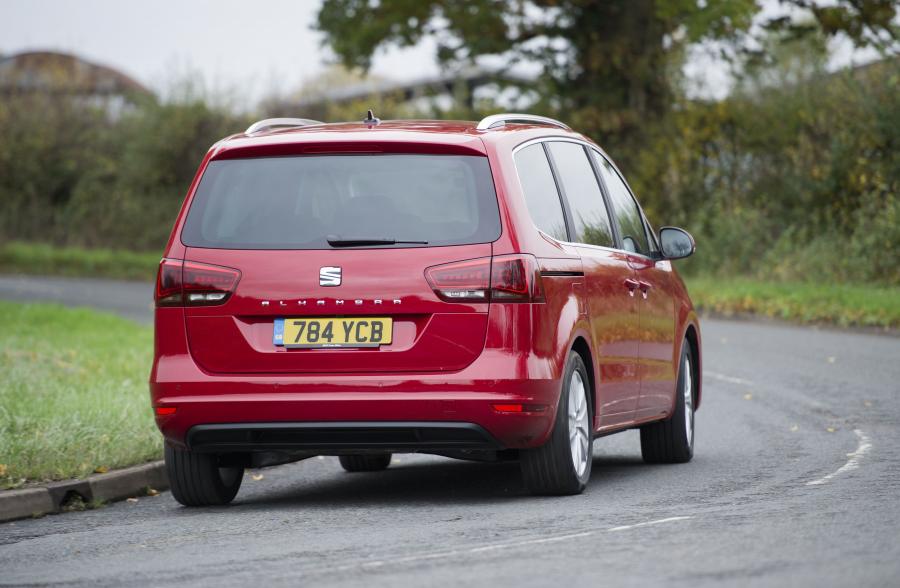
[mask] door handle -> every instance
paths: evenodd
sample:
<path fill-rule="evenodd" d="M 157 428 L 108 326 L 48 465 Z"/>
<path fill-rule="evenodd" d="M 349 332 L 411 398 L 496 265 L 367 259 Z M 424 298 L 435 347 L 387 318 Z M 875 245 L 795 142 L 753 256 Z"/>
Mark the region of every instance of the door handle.
<path fill-rule="evenodd" d="M 634 296 L 636 289 L 640 287 L 640 283 L 636 280 L 630 278 L 624 279 L 624 284 L 629 291 L 629 296 Z"/>
<path fill-rule="evenodd" d="M 653 287 L 652 284 L 643 281 L 639 281 L 639 286 L 641 290 L 643 299 L 647 299 L 649 294 L 649 290 Z"/>

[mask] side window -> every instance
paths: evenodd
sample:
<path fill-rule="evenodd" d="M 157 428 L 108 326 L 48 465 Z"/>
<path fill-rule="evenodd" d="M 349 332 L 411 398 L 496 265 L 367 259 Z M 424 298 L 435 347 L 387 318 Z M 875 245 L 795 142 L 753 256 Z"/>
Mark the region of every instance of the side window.
<path fill-rule="evenodd" d="M 652 226 L 651 226 L 648 218 L 644 215 L 644 223 L 646 228 L 646 232 L 648 239 L 650 253 L 651 257 L 658 256 L 660 252 L 659 246 L 655 235 Z"/>
<path fill-rule="evenodd" d="M 624 250 L 645 255 L 650 255 L 650 249 L 644 225 L 640 211 L 634 199 L 626 186 L 610 163 L 596 151 L 592 151 L 600 169 L 602 178 L 608 189 L 612 207 L 623 242 Z"/>
<path fill-rule="evenodd" d="M 588 244 L 610 247 L 615 246 L 608 212 L 596 176 L 583 146 L 577 143 L 557 141 L 548 144 L 566 198 L 570 207 L 575 226 L 575 240 Z"/>
<path fill-rule="evenodd" d="M 548 160 L 541 144 L 537 143 L 519 150 L 515 155 L 515 160 L 517 171 L 524 193 L 528 209 L 532 219 L 539 229 L 557 240 L 568 241 L 568 239 L 562 206 Z"/>

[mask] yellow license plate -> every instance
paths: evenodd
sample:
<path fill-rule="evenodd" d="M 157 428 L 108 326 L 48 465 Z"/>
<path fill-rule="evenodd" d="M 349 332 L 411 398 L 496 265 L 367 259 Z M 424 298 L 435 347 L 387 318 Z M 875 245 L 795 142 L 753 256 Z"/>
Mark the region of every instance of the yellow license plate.
<path fill-rule="evenodd" d="M 298 348 L 309 348 L 374 347 L 390 344 L 392 340 L 392 319 L 377 317 L 345 317 L 343 318 L 294 318 L 276 319 L 274 326 L 273 344 L 280 346 Z"/>

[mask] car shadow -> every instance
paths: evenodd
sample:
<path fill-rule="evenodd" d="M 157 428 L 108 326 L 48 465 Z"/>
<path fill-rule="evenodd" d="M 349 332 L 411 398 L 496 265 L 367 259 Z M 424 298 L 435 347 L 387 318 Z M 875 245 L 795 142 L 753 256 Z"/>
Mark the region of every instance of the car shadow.
<path fill-rule="evenodd" d="M 416 505 L 433 506 L 437 503 L 460 504 L 488 504 L 524 499 L 541 500 L 529 493 L 523 484 L 517 462 L 485 463 L 449 460 L 421 463 L 400 463 L 380 472 L 356 473 L 337 472 L 326 476 L 317 475 L 315 479 L 298 479 L 297 483 L 285 485 L 252 494 L 238 494 L 234 507 L 267 509 L 278 506 L 331 507 L 343 505 L 356 507 L 367 506 Z M 638 476 L 645 465 L 639 457 L 624 455 L 594 455 L 593 473 L 586 492 L 607 483 Z"/>

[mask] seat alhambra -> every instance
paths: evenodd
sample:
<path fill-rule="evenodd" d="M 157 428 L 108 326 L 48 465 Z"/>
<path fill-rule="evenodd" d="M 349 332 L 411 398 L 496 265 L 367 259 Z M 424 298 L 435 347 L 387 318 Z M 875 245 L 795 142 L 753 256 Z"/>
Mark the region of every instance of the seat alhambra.
<path fill-rule="evenodd" d="M 700 403 L 701 344 L 698 320 L 683 283 L 671 262 L 695 251 L 692 236 L 674 226 L 653 231 L 622 174 L 597 144 L 554 119 L 518 114 L 492 115 L 477 123 L 445 121 L 380 121 L 371 115 L 359 123 L 326 124 L 302 119 L 267 119 L 215 144 L 204 158 L 184 202 L 159 267 L 155 296 L 155 355 L 150 381 L 152 403 L 165 443 L 166 466 L 174 497 L 185 506 L 224 504 L 235 498 L 245 470 L 325 455 L 337 457 L 348 472 L 387 469 L 393 453 L 415 452 L 482 461 L 518 460 L 526 489 L 539 494 L 581 493 L 591 474 L 594 438 L 639 427 L 643 460 L 656 463 L 689 462 L 694 447 L 694 414 Z"/>

